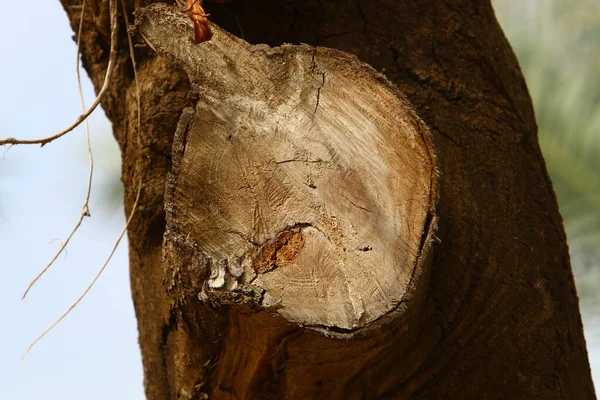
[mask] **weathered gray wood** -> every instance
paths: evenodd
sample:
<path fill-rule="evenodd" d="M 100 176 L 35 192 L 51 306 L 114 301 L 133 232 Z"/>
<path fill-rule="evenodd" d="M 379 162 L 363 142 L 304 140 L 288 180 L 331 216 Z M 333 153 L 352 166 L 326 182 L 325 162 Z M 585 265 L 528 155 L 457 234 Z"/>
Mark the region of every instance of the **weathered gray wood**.
<path fill-rule="evenodd" d="M 397 308 L 405 297 L 423 254 L 430 251 L 436 195 L 436 167 L 428 132 L 402 95 L 385 78 L 352 56 L 331 49 L 288 45 L 272 49 L 266 46 L 253 46 L 215 27 L 213 41 L 195 46 L 189 39 L 189 23 L 176 9 L 156 3 L 141 19 L 141 35 L 157 52 L 177 60 L 189 74 L 199 98 L 194 109 L 186 109 L 174 145 L 183 150 L 175 155 L 175 166 L 167 185 L 168 230 L 190 238 L 209 260 L 210 276 L 203 299 L 220 290 L 260 294 L 259 305 L 273 310 L 292 322 L 315 327 L 351 330 L 365 326 Z"/>

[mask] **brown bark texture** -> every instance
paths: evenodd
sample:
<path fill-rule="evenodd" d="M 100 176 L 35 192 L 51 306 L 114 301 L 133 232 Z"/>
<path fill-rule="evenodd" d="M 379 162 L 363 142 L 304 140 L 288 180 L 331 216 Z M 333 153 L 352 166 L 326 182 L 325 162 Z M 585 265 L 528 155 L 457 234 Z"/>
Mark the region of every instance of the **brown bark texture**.
<path fill-rule="evenodd" d="M 211 82 L 205 75 L 192 73 L 176 56 L 149 46 L 136 48 L 138 86 L 141 92 L 142 127 L 137 127 L 136 87 L 121 10 L 119 48 L 114 79 L 102 103 L 122 152 L 126 211 L 131 210 L 139 181 L 143 182 L 140 203 L 129 229 L 131 283 L 139 330 L 147 399 L 255 398 L 526 399 L 594 399 L 594 395 L 564 229 L 539 146 L 532 104 L 516 59 L 497 22 L 490 1 L 426 1 L 248 0 L 223 5 L 206 3 L 205 8 L 213 22 L 250 43 L 277 46 L 287 43 L 326 47 L 352 54 L 386 76 L 374 84 L 391 104 L 397 100 L 400 112 L 412 115 L 412 107 L 400 104 L 404 94 L 414 108 L 413 128 L 423 133 L 421 147 L 436 154 L 437 161 L 426 167 L 440 172 L 440 179 L 426 173 L 440 188 L 436 206 L 437 187 L 431 192 L 425 219 L 416 225 L 427 240 L 419 244 L 429 259 L 413 265 L 424 270 L 403 309 L 388 310 L 386 301 L 370 315 L 390 313 L 390 319 L 367 318 L 366 322 L 346 313 L 336 319 L 305 326 L 284 312 L 288 304 L 265 307 L 260 290 L 229 296 L 206 283 L 215 277 L 204 247 L 211 237 L 186 237 L 174 231 L 172 221 L 193 224 L 187 217 L 202 218 L 208 211 L 200 207 L 217 199 L 187 203 L 200 209 L 177 214 L 171 206 L 182 198 L 178 183 L 201 190 L 203 173 L 209 173 L 209 163 L 200 157 L 195 172 L 199 180 L 175 181 L 186 161 L 188 137 L 203 131 L 197 127 L 218 111 L 215 99 L 223 100 L 223 114 L 231 111 L 236 93 L 202 92 Z M 313 226 L 301 225 L 259 239 L 255 272 L 268 276 L 312 248 Z M 82 42 L 82 61 L 98 90 L 107 67 L 109 43 L 108 0 L 88 0 L 91 6 L 86 14 Z M 324 63 L 343 56 L 316 46 L 293 49 L 301 60 L 303 48 Z M 79 0 L 61 0 L 75 30 L 80 15 Z M 154 2 L 150 0 L 124 1 L 131 22 L 133 11 Z M 206 53 L 206 64 L 235 58 L 235 54 Z M 191 25 L 181 32 L 182 49 L 190 48 Z M 377 207 L 358 194 L 352 201 L 364 208 Z M 323 82 L 324 108 L 332 91 Z M 258 56 L 273 55 L 271 50 L 260 46 Z M 191 146 L 209 145 L 195 139 Z"/>

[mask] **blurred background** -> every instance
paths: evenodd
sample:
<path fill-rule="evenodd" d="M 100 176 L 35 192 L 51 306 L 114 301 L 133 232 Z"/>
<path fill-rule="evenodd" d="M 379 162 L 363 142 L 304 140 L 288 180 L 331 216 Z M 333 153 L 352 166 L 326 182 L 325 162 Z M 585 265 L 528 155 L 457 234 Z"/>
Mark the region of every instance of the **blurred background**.
<path fill-rule="evenodd" d="M 566 229 L 572 265 L 578 291 L 587 344 L 596 390 L 600 398 L 600 0 L 493 0 L 497 16 L 518 58 L 534 104 L 539 131 L 540 144 L 556 193 Z"/>
<path fill-rule="evenodd" d="M 90 119 L 96 167 L 91 204 L 92 218 L 87 218 L 68 248 L 68 252 L 34 288 L 25 302 L 19 300 L 28 283 L 54 254 L 78 218 L 85 194 L 88 165 L 83 128 L 41 149 L 37 146 L 0 148 L 0 242 L 2 251 L 0 289 L 0 399 L 144 399 L 141 361 L 137 343 L 137 332 L 129 286 L 126 242 L 122 244 L 103 277 L 84 301 L 21 362 L 21 355 L 35 337 L 50 325 L 78 297 L 103 263 L 124 224 L 119 152 L 101 109 Z M 540 129 L 540 142 L 555 188 L 566 227 L 574 272 L 578 289 L 592 371 L 598 392 L 600 385 L 600 191 L 600 2 L 596 0 L 493 0 L 498 18 L 519 59 L 532 96 Z M 75 47 L 65 14 L 57 0 L 36 2 L 35 7 L 25 7 L 19 2 L 4 2 L 2 16 L 16 15 L 20 18 L 2 18 L 0 49 L 5 56 L 0 64 L 0 137 L 34 138 L 51 134 L 70 124 L 80 111 L 74 70 Z M 87 105 L 95 98 L 90 83 L 83 72 Z"/>

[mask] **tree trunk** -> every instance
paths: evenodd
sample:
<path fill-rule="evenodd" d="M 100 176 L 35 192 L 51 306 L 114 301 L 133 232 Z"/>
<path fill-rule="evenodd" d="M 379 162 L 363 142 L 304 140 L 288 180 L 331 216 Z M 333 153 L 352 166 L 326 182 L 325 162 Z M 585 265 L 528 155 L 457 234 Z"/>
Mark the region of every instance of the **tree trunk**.
<path fill-rule="evenodd" d="M 352 53 L 390 79 L 394 85 L 361 62 L 338 51 L 307 46 L 253 47 L 217 29 L 212 42 L 192 46 L 190 23 L 170 7 L 158 5 L 140 15 L 139 33 L 151 46 L 136 49 L 142 118 L 141 131 L 137 127 L 136 87 L 122 23 L 115 79 L 102 103 L 122 150 L 127 212 L 131 210 L 140 178 L 143 183 L 139 207 L 129 229 L 131 281 L 140 334 L 148 399 L 253 398 L 386 398 L 593 399 L 594 395 L 563 227 L 539 147 L 531 102 L 515 58 L 496 21 L 490 2 L 400 1 L 361 2 L 248 0 L 224 6 L 205 4 L 213 22 L 255 44 L 307 43 Z M 84 25 L 82 58 L 97 89 L 107 66 L 109 41 L 106 0 L 93 0 Z M 75 27 L 80 13 L 73 0 L 62 0 Z M 126 1 L 130 12 L 153 1 Z"/>

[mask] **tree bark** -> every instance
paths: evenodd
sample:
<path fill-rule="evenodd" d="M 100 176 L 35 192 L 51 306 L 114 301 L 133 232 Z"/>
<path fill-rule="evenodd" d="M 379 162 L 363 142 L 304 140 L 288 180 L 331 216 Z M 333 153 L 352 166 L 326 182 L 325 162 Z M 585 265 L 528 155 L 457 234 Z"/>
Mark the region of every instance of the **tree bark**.
<path fill-rule="evenodd" d="M 206 188 L 209 194 L 227 195 L 226 187 L 212 193 L 203 175 L 210 176 L 209 158 L 199 157 L 197 169 L 186 170 L 183 143 L 191 143 L 192 154 L 211 142 L 202 142 L 201 128 L 187 129 L 191 121 L 197 126 L 213 123 L 207 110 L 219 110 L 214 98 L 222 99 L 224 115 L 235 107 L 235 92 L 211 97 L 197 88 L 217 88 L 200 70 L 188 78 L 181 64 L 156 55 L 150 47 L 136 49 L 143 115 L 141 131 L 137 127 L 136 87 L 128 54 L 125 29 L 121 29 L 116 75 L 103 104 L 122 150 L 127 212 L 131 209 L 138 179 L 143 182 L 140 204 L 129 230 L 131 282 L 139 329 L 148 399 L 209 398 L 489 398 L 594 399 L 594 395 L 565 236 L 552 187 L 539 149 L 532 105 L 516 60 L 495 19 L 490 2 L 449 1 L 392 1 L 367 2 L 250 0 L 223 6 L 205 5 L 215 23 L 255 44 L 305 43 L 347 51 L 382 72 L 404 93 L 432 135 L 439 171 L 439 203 L 435 206 L 435 183 L 416 225 L 426 239 L 408 250 L 422 249 L 431 260 L 402 263 L 423 269 L 410 301 L 395 309 L 407 286 L 401 273 L 396 286 L 388 285 L 395 298 L 364 312 L 363 321 L 354 310 L 324 321 L 283 312 L 294 307 L 279 294 L 272 308 L 259 296 L 278 285 L 266 282 L 255 291 L 242 291 L 242 297 L 228 297 L 215 281 L 220 267 L 213 267 L 213 286 L 207 270 L 211 236 L 186 239 L 171 229 L 162 242 L 167 224 L 165 208 L 186 200 L 182 187 Z M 98 90 L 108 59 L 106 0 L 95 0 L 84 27 L 82 61 Z M 266 232 L 256 242 L 264 259 L 273 260 L 273 254 L 295 262 L 317 235 L 314 221 L 285 230 L 287 222 Z M 370 85 L 381 89 L 387 104 L 396 104 L 400 114 L 412 121 L 407 129 L 422 132 L 428 131 L 392 87 L 370 71 Z M 169 228 L 182 223 L 194 230 L 194 218 L 206 218 L 205 204 L 218 203 L 218 198 L 185 202 L 194 213 L 178 213 L 169 207 Z M 285 270 L 291 263 L 253 263 L 254 273 L 266 275 Z M 371 201 L 360 190 L 352 201 L 366 209 L 384 210 L 386 202 Z M 389 129 L 376 153 L 380 157 L 389 147 L 403 155 L 402 143 L 392 141 Z M 346 60 L 338 52 L 315 51 L 318 69 L 331 59 Z M 80 14 L 73 0 L 62 0 L 74 27 Z M 435 182 L 435 158 L 418 176 Z M 223 59 L 208 51 L 205 61 L 209 65 L 238 55 L 226 53 Z M 428 155 L 433 149 L 425 132 L 419 147 Z M 153 1 L 127 1 L 128 13 Z M 190 25 L 187 33 L 181 30 L 181 48 L 189 48 Z M 333 89 L 323 86 L 323 103 L 314 108 L 325 107 Z M 307 47 L 294 50 L 299 59 L 307 58 Z M 172 201 L 165 203 L 165 184 L 171 171 L 168 188 Z M 278 57 L 260 47 L 258 57 Z M 430 248 L 437 219 L 437 243 Z M 183 140 L 186 132 L 196 141 Z M 191 176 L 184 182 L 174 177 Z"/>

